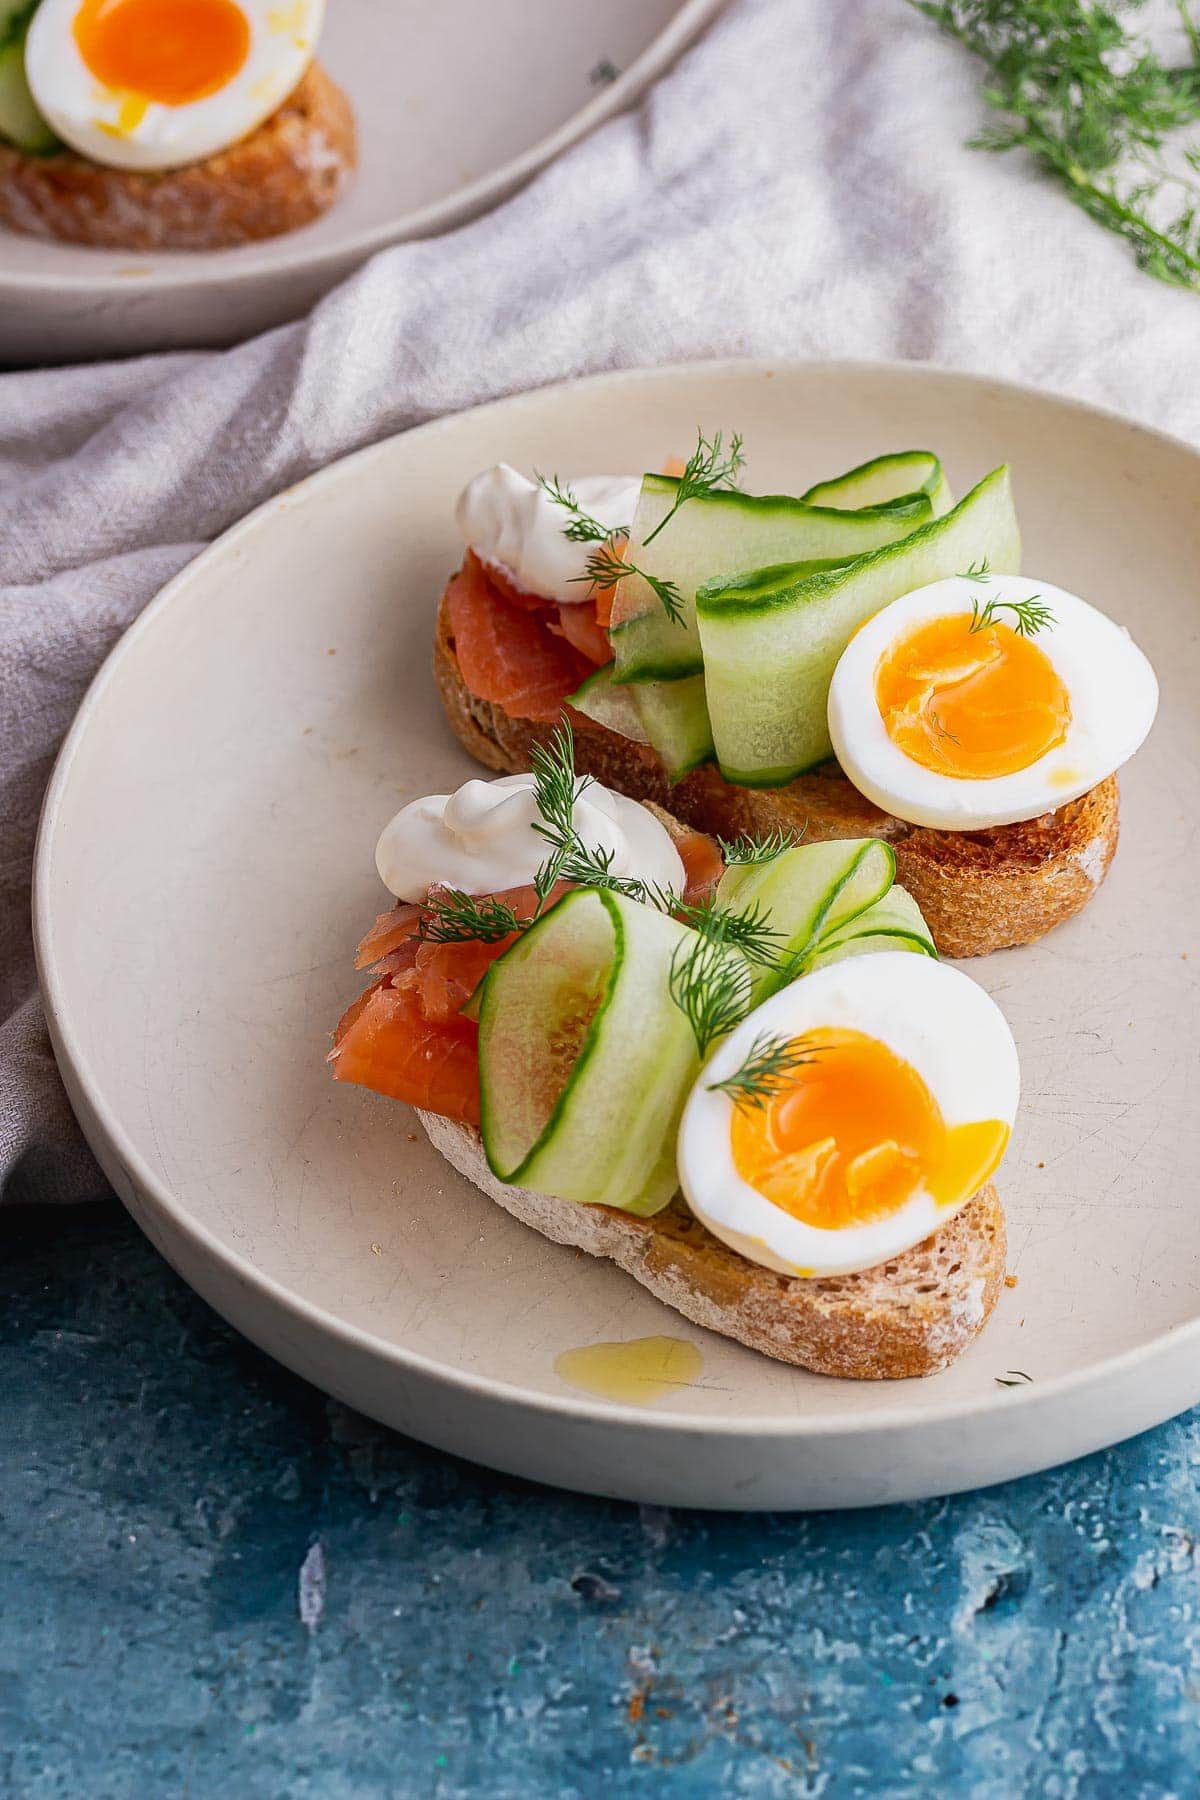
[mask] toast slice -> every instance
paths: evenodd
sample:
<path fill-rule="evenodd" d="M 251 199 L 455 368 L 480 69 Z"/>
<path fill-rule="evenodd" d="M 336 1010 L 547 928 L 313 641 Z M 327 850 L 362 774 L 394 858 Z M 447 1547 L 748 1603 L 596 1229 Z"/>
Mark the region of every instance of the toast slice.
<path fill-rule="evenodd" d="M 1005 1274 L 1006 1240 L 1003 1210 L 990 1183 L 933 1236 L 878 1268 L 849 1276 L 797 1279 L 756 1266 L 714 1237 L 678 1198 L 663 1212 L 648 1220 L 605 1207 L 582 1205 L 501 1183 L 489 1170 L 478 1131 L 433 1113 L 420 1112 L 430 1143 L 459 1171 L 510 1214 L 557 1243 L 612 1260 L 657 1297 L 695 1323 L 774 1358 L 822 1374 L 852 1379 L 899 1379 L 934 1374 L 952 1362 L 979 1332 L 995 1306 Z"/>
<path fill-rule="evenodd" d="M 0 141 L 0 223 L 22 233 L 100 248 L 151 251 L 174 249 L 211 250 L 274 236 L 308 224 L 329 208 L 342 192 L 357 162 L 356 127 L 348 98 L 319 65 L 313 63 L 285 102 L 252 133 L 219 153 L 195 163 L 158 173 L 108 168 L 65 149 L 48 155 L 29 154 Z"/>
<path fill-rule="evenodd" d="M 897 880 L 917 901 L 940 951 L 948 957 L 967 957 L 1034 941 L 1085 907 L 1108 871 L 1118 839 L 1119 805 L 1116 778 L 1111 776 L 1071 804 L 1031 821 L 974 832 L 947 832 L 909 825 L 880 810 L 859 793 L 833 762 L 779 789 L 753 790 L 731 785 L 709 764 L 670 786 L 657 753 L 573 712 L 577 768 L 629 797 L 662 805 L 687 824 L 726 838 L 781 829 L 805 831 L 807 841 L 876 835 L 892 843 L 897 859 Z M 458 667 L 445 599 L 439 606 L 434 651 L 434 672 L 449 723 L 467 752 L 488 767 L 508 774 L 528 769 L 532 744 L 547 737 L 553 727 L 515 718 L 470 692 Z"/>

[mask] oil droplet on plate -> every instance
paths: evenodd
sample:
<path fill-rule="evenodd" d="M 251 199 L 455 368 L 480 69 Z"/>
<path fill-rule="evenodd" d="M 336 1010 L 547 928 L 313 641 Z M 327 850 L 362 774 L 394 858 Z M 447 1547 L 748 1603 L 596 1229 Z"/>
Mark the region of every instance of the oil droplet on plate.
<path fill-rule="evenodd" d="M 575 1388 L 618 1403 L 650 1406 L 673 1391 L 694 1384 L 702 1368 L 702 1352 L 690 1341 L 664 1336 L 651 1336 L 620 1342 L 601 1342 L 564 1351 L 555 1359 L 554 1368 L 560 1378 Z"/>

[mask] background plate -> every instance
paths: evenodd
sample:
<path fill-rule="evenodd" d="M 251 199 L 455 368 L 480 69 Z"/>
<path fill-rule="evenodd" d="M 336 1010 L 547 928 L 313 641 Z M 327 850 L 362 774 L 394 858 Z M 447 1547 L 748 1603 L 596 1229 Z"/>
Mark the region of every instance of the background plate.
<path fill-rule="evenodd" d="M 718 11 L 721 0 L 438 0 L 332 0 L 321 39 L 320 58 L 351 96 L 360 127 L 360 167 L 347 194 L 313 226 L 263 243 L 210 253 L 141 254 L 90 250 L 0 231 L 0 362 L 56 361 L 155 349 L 229 343 L 299 314 L 368 255 L 385 244 L 447 230 L 497 203 L 588 130 L 633 103 Z"/>
<path fill-rule="evenodd" d="M 263 507 L 177 577 L 110 656 L 68 738 L 45 805 L 34 916 L 46 1000 L 61 1067 L 88 1137 L 130 1210 L 170 1261 L 218 1310 L 272 1354 L 336 1396 L 413 1435 L 504 1469 L 603 1494 L 730 1507 L 855 1505 L 948 1491 L 1017 1475 L 1117 1440 L 1200 1399 L 1200 1288 L 1194 1172 L 1200 1160 L 1195 932 L 1200 850 L 1194 820 L 1200 705 L 1194 574 L 1200 560 L 1200 457 L 1184 446 L 1102 413 L 1018 388 L 913 366 L 723 364 L 610 376 L 523 396 L 417 429 L 336 465 Z M 1029 570 L 1091 597 L 1132 628 L 1164 683 L 1159 725 L 1123 781 L 1124 829 L 1114 871 L 1087 912 L 1037 945 L 969 965 L 1006 1009 L 1023 1056 L 1024 1102 L 1002 1180 L 1017 1278 L 982 1337 L 950 1371 L 924 1382 L 855 1384 L 810 1377 L 690 1327 L 614 1268 L 552 1245 L 503 1214 L 437 1158 L 403 1107 L 330 1081 L 323 1059 L 329 1029 L 356 989 L 352 947 L 385 898 L 371 867 L 376 832 L 400 803 L 472 772 L 442 718 L 428 670 L 434 601 L 459 552 L 450 511 L 462 481 L 495 459 L 575 473 L 652 467 L 691 446 L 697 422 L 746 433 L 752 487 L 792 492 L 878 452 L 935 445 L 958 492 L 1005 456 L 1013 461 Z M 553 1368 L 563 1349 L 657 1333 L 689 1338 L 704 1351 L 701 1379 L 651 1410 L 615 1406 L 568 1389 Z M 1015 1367 L 1034 1384 L 1008 1390 L 995 1379 Z"/>

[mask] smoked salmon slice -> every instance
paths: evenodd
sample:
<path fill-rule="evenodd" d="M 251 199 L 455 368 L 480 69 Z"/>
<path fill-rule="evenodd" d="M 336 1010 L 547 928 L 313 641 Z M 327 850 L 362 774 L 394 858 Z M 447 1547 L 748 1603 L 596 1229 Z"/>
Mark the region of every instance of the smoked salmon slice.
<path fill-rule="evenodd" d="M 684 865 L 686 883 L 684 897 L 685 902 L 693 903 L 711 894 L 724 871 L 725 865 L 719 847 L 713 838 L 704 833 L 681 825 L 672 835 L 675 847 Z"/>
<path fill-rule="evenodd" d="M 569 644 L 595 666 L 602 666 L 612 661 L 614 653 L 606 632 L 601 628 L 593 607 L 585 602 L 578 604 L 558 603 L 559 629 Z"/>
<path fill-rule="evenodd" d="M 549 723 L 559 718 L 564 703 L 593 668 L 589 660 L 548 629 L 545 615 L 510 603 L 489 580 L 477 558 L 468 550 L 462 566 L 447 585 L 446 600 L 456 659 L 466 685 L 476 697 L 502 706 L 511 716 Z"/>
<path fill-rule="evenodd" d="M 402 903 L 380 916 L 359 945 L 356 967 L 374 966 L 377 980 L 348 1007 L 336 1029 L 329 1058 L 335 1079 L 361 1085 L 390 1097 L 473 1125 L 479 1122 L 477 1026 L 461 1012 L 489 968 L 514 941 L 515 933 L 493 941 L 433 942 L 417 935 L 427 908 Z M 686 870 L 685 901 L 694 902 L 710 893 L 724 866 L 716 843 L 702 833 L 678 824 L 671 833 Z M 526 885 L 496 895 L 520 920 L 533 917 L 538 902 L 534 887 Z M 568 883 L 557 883 L 546 899 L 551 906 L 568 890 Z"/>
<path fill-rule="evenodd" d="M 398 1100 L 472 1124 L 480 1122 L 477 1029 L 472 1021 L 460 1019 L 430 1021 L 423 1015 L 418 987 L 407 979 L 396 987 L 381 983 L 355 1001 L 340 1024 L 330 1059 L 335 1080 L 360 1084 Z"/>

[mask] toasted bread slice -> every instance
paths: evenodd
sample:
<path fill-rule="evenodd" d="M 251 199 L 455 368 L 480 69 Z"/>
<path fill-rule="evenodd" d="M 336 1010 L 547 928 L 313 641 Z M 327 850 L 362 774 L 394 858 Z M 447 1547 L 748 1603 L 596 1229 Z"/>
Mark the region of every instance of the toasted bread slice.
<path fill-rule="evenodd" d="M 976 832 L 946 832 L 908 825 L 872 805 L 832 763 L 779 789 L 753 790 L 727 784 L 713 765 L 695 771 L 671 787 L 657 753 L 574 713 L 577 768 L 631 798 L 656 801 L 689 825 L 726 837 L 782 829 L 804 830 L 809 841 L 866 836 L 884 837 L 895 849 L 898 880 L 917 901 L 942 954 L 963 958 L 1033 941 L 1083 908 L 1104 878 L 1117 846 L 1119 811 L 1116 777 L 1109 777 L 1075 802 L 1031 821 Z M 434 672 L 448 720 L 467 752 L 490 768 L 511 773 L 529 768 L 531 745 L 547 736 L 551 727 L 515 718 L 469 692 L 457 663 L 445 600 L 439 607 L 434 653 Z"/>
<path fill-rule="evenodd" d="M 419 1115 L 432 1144 L 453 1166 L 511 1214 L 553 1241 L 610 1259 L 687 1319 L 776 1359 L 828 1375 L 854 1379 L 899 1379 L 933 1374 L 953 1361 L 979 1332 L 995 1305 L 1005 1274 L 1006 1240 L 1003 1210 L 990 1183 L 933 1236 L 880 1267 L 854 1275 L 817 1279 L 789 1278 L 753 1264 L 713 1236 L 678 1198 L 656 1218 L 644 1219 L 606 1207 L 581 1205 L 501 1183 L 489 1170 L 478 1131 L 473 1128 L 424 1111 Z"/>
<path fill-rule="evenodd" d="M 151 173 L 105 167 L 67 150 L 34 156 L 0 142 L 0 224 L 25 233 L 93 247 L 137 251 L 218 249 L 287 232 L 311 222 L 337 200 L 357 162 L 354 115 L 346 95 L 318 65 L 312 64 L 285 103 L 243 140 L 204 160 L 175 169 Z"/>

